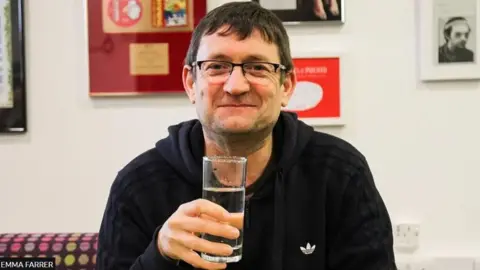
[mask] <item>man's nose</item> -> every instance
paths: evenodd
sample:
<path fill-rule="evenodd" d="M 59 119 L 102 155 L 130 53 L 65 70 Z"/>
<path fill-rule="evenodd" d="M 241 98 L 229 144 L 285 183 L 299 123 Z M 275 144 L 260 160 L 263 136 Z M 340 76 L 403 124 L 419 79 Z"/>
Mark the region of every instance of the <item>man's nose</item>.
<path fill-rule="evenodd" d="M 240 95 L 250 90 L 250 86 L 242 71 L 241 67 L 237 67 L 232 70 L 232 71 L 228 79 L 227 80 L 224 85 L 224 91 L 228 92 L 232 95 Z"/>

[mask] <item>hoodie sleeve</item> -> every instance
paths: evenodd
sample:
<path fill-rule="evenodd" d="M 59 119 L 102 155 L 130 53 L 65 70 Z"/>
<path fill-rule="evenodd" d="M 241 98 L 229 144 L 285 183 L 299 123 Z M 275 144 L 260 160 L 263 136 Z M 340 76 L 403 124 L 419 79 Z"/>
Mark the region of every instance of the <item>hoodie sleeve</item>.
<path fill-rule="evenodd" d="M 396 270 L 393 247 L 393 238 L 391 221 L 385 205 L 374 183 L 372 174 L 368 166 L 364 162 L 363 169 L 356 176 L 352 177 L 346 186 L 340 208 L 338 214 L 339 219 L 333 224 L 334 232 L 329 240 L 328 263 L 328 269 L 333 270 L 375 270 L 379 269 L 388 270 Z"/>
<path fill-rule="evenodd" d="M 112 187 L 107 203 L 99 233 L 97 256 L 96 269 L 101 270 L 168 270 L 191 269 L 179 264 L 175 261 L 162 256 L 157 247 L 157 236 L 161 226 L 158 226 L 151 235 L 142 222 L 143 218 L 140 210 L 133 201 L 126 196 L 117 194 Z"/>

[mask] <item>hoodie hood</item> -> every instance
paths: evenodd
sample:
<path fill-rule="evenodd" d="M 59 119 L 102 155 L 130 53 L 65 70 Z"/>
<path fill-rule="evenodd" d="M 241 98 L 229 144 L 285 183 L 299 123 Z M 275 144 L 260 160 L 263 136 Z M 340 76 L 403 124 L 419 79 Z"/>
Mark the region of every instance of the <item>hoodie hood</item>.
<path fill-rule="evenodd" d="M 298 159 L 309 141 L 314 131 L 313 128 L 298 120 L 297 115 L 293 113 L 282 111 L 276 124 L 273 130 L 273 144 L 276 160 L 274 174 L 274 216 L 273 241 L 271 244 L 272 256 L 269 269 L 283 270 L 283 255 L 285 239 L 286 205 L 286 195 L 285 188 L 288 177 L 285 176 Z M 202 161 L 205 146 L 201 123 L 197 120 L 191 120 L 169 127 L 169 136 L 156 144 L 156 148 L 166 161 L 192 185 L 199 188 L 200 193 L 202 185 Z M 249 220 L 248 207 L 245 211 L 245 219 Z"/>
<path fill-rule="evenodd" d="M 156 149 L 165 160 L 183 176 L 184 180 L 195 186 L 202 186 L 202 161 L 205 145 L 201 123 L 197 119 L 193 119 L 168 127 L 169 136 L 156 143 Z M 273 142 L 278 160 L 276 167 L 284 171 L 288 170 L 298 159 L 313 133 L 313 128 L 298 120 L 297 115 L 293 113 L 282 111 L 276 124 L 273 130 Z"/>

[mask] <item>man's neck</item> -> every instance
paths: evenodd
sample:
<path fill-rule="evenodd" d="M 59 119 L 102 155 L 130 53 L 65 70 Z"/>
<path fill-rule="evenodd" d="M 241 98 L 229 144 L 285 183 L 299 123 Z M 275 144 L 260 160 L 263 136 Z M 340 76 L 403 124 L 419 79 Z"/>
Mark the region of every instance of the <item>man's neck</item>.
<path fill-rule="evenodd" d="M 271 133 L 261 138 L 258 136 L 251 135 L 227 136 L 221 136 L 204 132 L 205 144 L 205 152 L 207 156 L 223 155 L 232 156 L 241 156 L 247 158 L 247 168 L 246 185 L 248 186 L 255 182 L 262 174 L 268 163 L 272 153 L 273 139 Z"/>

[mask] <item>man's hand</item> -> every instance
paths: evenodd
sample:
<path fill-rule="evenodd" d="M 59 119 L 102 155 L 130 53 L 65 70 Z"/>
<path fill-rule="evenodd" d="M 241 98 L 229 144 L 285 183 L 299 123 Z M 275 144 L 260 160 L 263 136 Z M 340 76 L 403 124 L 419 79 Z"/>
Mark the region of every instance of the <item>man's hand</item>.
<path fill-rule="evenodd" d="M 233 226 L 227 225 L 235 218 L 223 208 L 217 204 L 203 199 L 199 199 L 194 201 L 183 204 L 178 209 L 165 223 L 159 231 L 157 242 L 160 252 L 165 256 L 175 259 L 179 259 L 188 263 L 197 268 L 206 269 L 222 269 L 226 268 L 226 264 L 209 262 L 201 258 L 195 251 L 207 253 L 222 256 L 227 256 L 233 253 L 232 247 L 226 244 L 211 242 L 198 237 L 197 235 L 204 233 L 231 239 L 235 239 L 239 237 L 239 230 Z"/>

